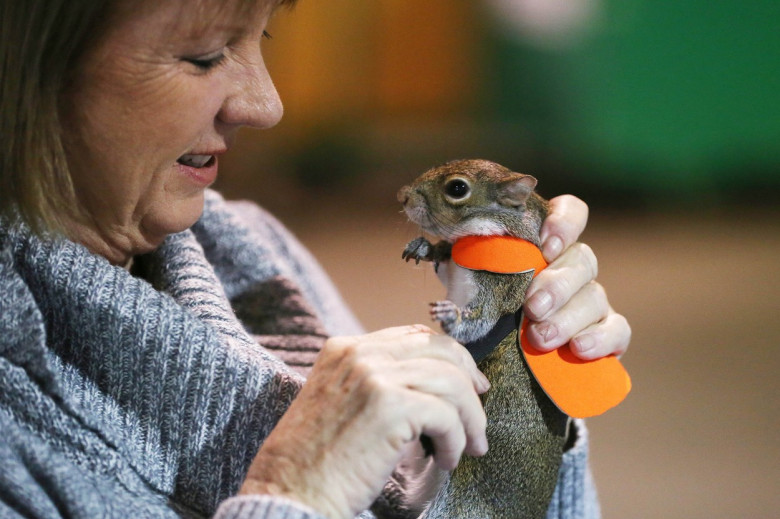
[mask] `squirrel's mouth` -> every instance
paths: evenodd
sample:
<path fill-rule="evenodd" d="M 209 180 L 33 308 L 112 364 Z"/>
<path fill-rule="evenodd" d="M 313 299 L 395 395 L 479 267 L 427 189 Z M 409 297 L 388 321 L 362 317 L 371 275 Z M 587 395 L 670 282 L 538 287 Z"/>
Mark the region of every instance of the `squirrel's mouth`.
<path fill-rule="evenodd" d="M 404 204 L 404 211 L 410 221 L 424 228 L 424 230 L 428 230 L 427 228 L 430 224 L 430 215 L 426 208 L 418 204 L 408 202 Z"/>
<path fill-rule="evenodd" d="M 431 210 L 427 200 L 424 195 L 411 189 L 402 189 L 398 196 L 400 202 L 402 202 L 404 211 L 411 222 L 420 226 L 423 232 L 444 240 L 451 241 L 454 237 L 455 226 L 452 221 L 448 222 L 446 217 L 439 217 Z"/>
<path fill-rule="evenodd" d="M 446 239 L 447 232 L 445 223 L 437 220 L 423 204 L 413 204 L 409 203 L 404 206 L 404 210 L 409 220 L 418 225 L 424 232 L 437 237 Z"/>

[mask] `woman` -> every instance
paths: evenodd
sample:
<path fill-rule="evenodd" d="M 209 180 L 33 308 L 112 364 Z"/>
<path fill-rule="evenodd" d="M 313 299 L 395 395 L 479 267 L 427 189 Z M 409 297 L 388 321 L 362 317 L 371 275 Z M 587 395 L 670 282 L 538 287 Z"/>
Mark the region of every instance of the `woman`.
<path fill-rule="evenodd" d="M 409 495 L 401 462 L 426 433 L 435 442 L 435 466 L 451 470 L 463 452 L 476 456 L 486 452 L 485 419 L 477 396 L 489 386 L 461 345 L 422 326 L 399 327 L 363 335 L 314 261 L 275 220 L 254 205 L 228 203 L 207 188 L 216 178 L 220 155 L 229 149 L 239 126 L 270 128 L 280 119 L 283 109 L 262 61 L 259 44 L 269 17 L 285 0 L 216 1 L 88 0 L 4 0 L 2 7 L 2 152 L 0 239 L 0 462 L 0 516 L 73 517 L 117 516 L 324 517 L 352 517 L 371 507 L 378 515 L 415 516 L 425 496 Z M 527 312 L 536 321 L 533 339 L 540 349 L 556 348 L 570 339 L 579 356 L 591 358 L 624 351 L 631 333 L 625 319 L 611 310 L 595 276 L 595 257 L 586 246 L 574 243 L 585 224 L 587 208 L 571 196 L 556 199 L 544 229 L 545 255 L 554 261 L 532 286 Z M 598 511 L 587 477 L 584 428 L 567 456 L 549 517 Z M 434 471 L 428 466 L 413 477 L 425 478 Z"/>

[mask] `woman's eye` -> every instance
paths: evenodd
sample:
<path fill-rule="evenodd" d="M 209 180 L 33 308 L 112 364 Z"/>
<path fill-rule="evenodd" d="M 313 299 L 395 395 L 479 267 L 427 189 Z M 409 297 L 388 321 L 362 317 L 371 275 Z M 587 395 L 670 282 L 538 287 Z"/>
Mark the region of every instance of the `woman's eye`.
<path fill-rule="evenodd" d="M 204 71 L 210 70 L 218 65 L 224 59 L 225 55 L 221 52 L 219 54 L 202 57 L 192 58 L 184 58 L 184 62 L 185 61 L 194 65 L 200 69 Z"/>

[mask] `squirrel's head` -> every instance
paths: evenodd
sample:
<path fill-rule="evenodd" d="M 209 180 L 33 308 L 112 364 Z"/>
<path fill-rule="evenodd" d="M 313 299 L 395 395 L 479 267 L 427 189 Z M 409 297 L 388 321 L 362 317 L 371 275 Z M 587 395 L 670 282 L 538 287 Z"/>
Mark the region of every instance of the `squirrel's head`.
<path fill-rule="evenodd" d="M 410 184 L 399 191 L 398 198 L 409 218 L 425 231 L 449 241 L 468 235 L 511 235 L 538 243 L 538 234 L 541 222 L 546 215 L 546 202 L 533 192 L 537 182 L 534 177 L 512 171 L 505 167 L 490 161 L 470 159 L 452 161 L 427 171 Z"/>

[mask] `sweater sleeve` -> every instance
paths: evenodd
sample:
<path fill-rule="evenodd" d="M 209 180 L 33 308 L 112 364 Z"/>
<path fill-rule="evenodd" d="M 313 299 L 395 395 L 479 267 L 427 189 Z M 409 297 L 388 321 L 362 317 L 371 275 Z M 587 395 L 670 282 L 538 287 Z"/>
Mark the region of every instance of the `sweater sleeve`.
<path fill-rule="evenodd" d="M 562 464 L 559 471 L 559 479 L 548 509 L 546 519 L 597 519 L 601 517 L 599 504 L 595 487 L 588 463 L 589 442 L 588 433 L 583 420 L 574 420 L 576 438 L 572 447 L 564 453 Z"/>
<path fill-rule="evenodd" d="M 161 496 L 150 493 L 134 493 L 108 478 L 98 478 L 74 464 L 32 435 L 24 433 L 0 412 L 0 422 L 4 435 L 0 442 L 0 458 L 2 465 L 0 472 L 0 518 L 33 517 L 52 519 L 64 517 L 82 518 L 95 517 L 118 517 L 124 515 L 124 511 L 132 509 L 141 516 L 152 517 L 168 517 L 189 516 L 183 511 L 176 511 L 167 507 Z M 279 497 L 259 495 L 234 497 L 222 502 L 213 519 L 326 519 L 322 515 L 296 502 Z"/>
<path fill-rule="evenodd" d="M 18 424 L 5 410 L 0 408 L 0 511 L 1 518 L 31 517 L 42 519 L 58 519 L 65 518 L 84 519 L 98 517 L 124 517 L 130 509 L 138 517 L 153 517 L 164 519 L 181 517 L 183 511 L 174 509 L 165 497 L 151 491 L 132 473 L 124 481 L 92 471 L 60 452 L 52 445 Z M 0 364 L 0 376 L 4 367 Z"/>
<path fill-rule="evenodd" d="M 233 497 L 221 503 L 213 519 L 326 519 L 321 515 L 312 509 L 294 501 L 282 498 L 262 495 L 250 495 Z"/>
<path fill-rule="evenodd" d="M 323 515 L 297 502 L 283 498 L 263 495 L 245 495 L 231 498 L 222 503 L 213 519 L 327 519 Z M 354 519 L 375 519 L 371 512 L 367 511 Z"/>
<path fill-rule="evenodd" d="M 307 299 L 314 307 L 330 335 L 347 335 L 363 333 L 362 327 L 344 301 L 338 290 L 314 257 L 289 230 L 272 215 L 254 203 L 245 201 L 230 201 L 225 204 L 245 226 L 253 232 L 276 260 L 276 265 L 283 269 L 282 274 L 294 281 L 301 287 Z M 210 192 L 213 201 L 215 193 Z"/>

